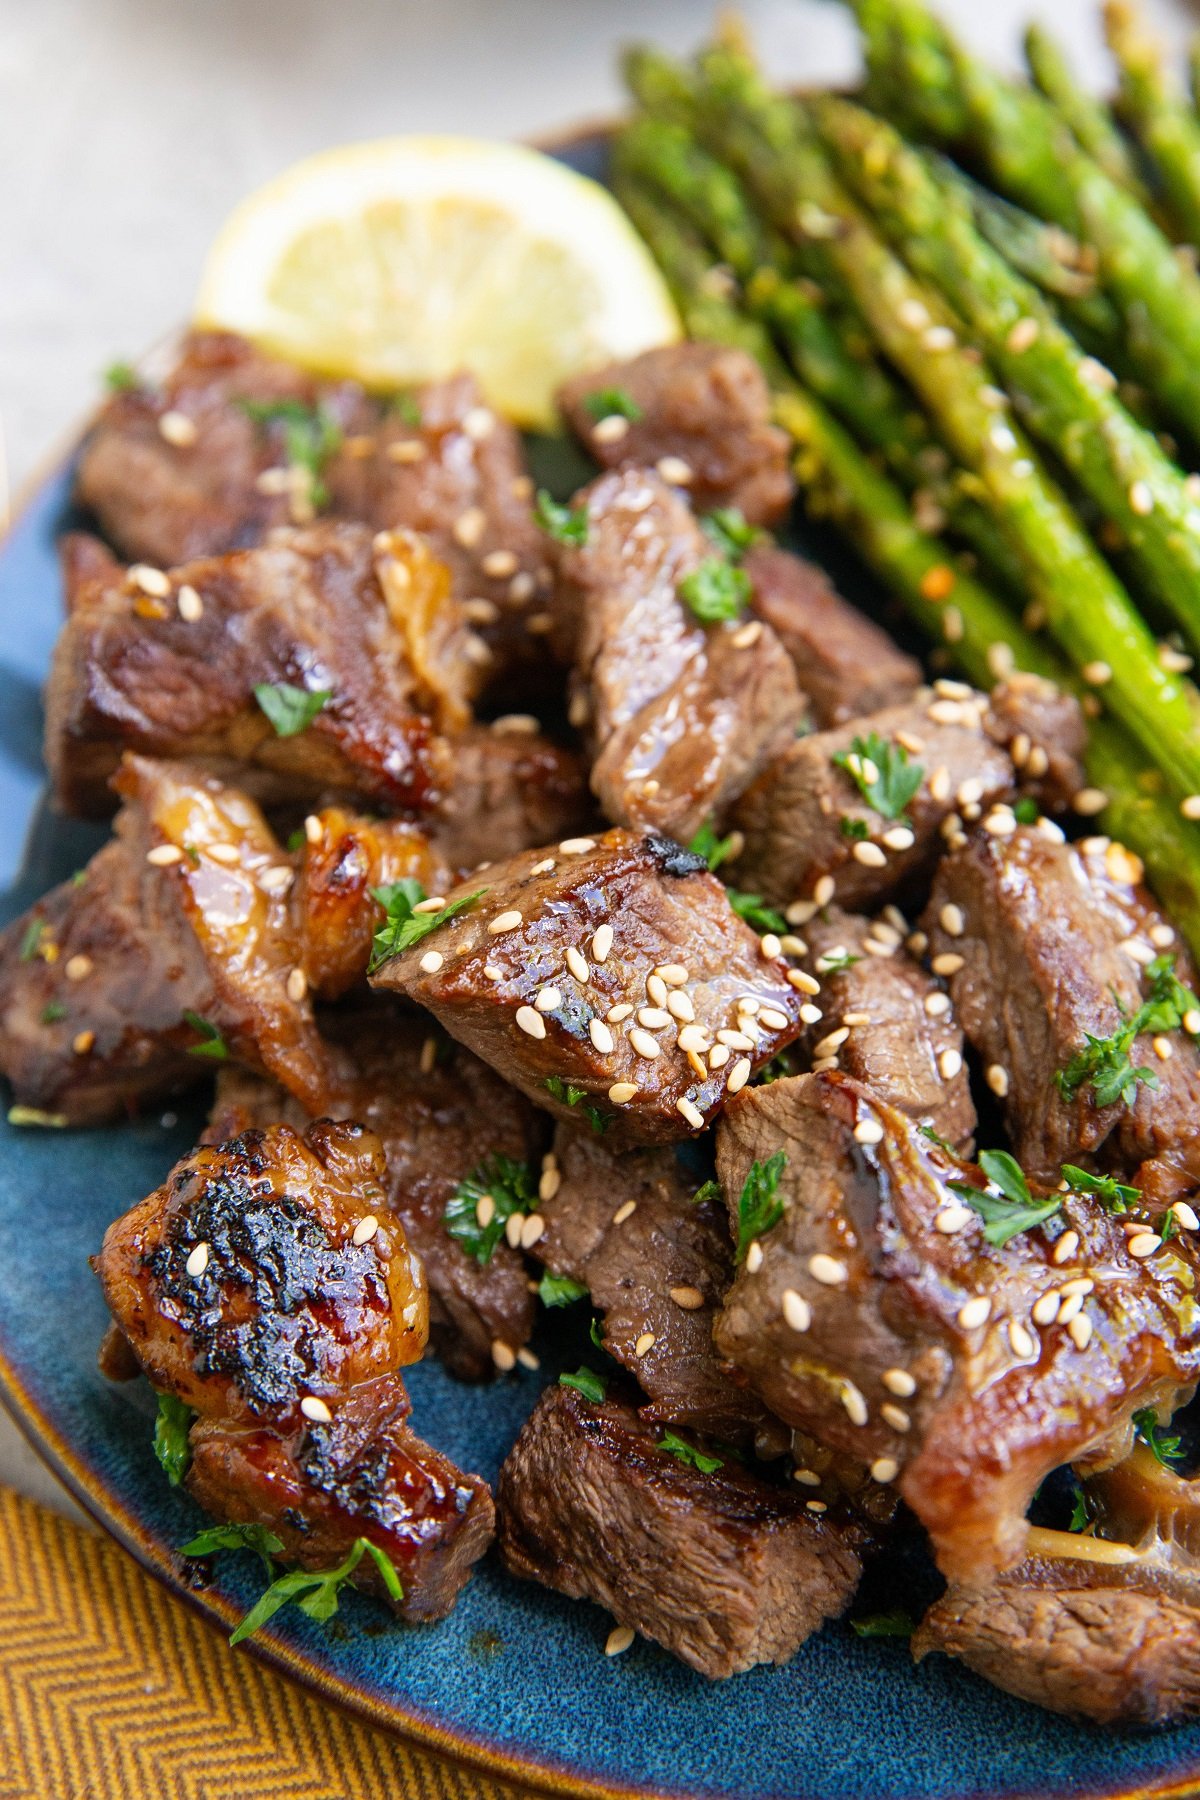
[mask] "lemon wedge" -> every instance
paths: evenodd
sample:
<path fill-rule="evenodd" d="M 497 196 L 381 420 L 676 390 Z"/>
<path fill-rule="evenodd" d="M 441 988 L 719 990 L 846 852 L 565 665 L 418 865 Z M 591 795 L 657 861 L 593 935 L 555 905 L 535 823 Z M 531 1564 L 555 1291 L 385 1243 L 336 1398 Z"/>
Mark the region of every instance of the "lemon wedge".
<path fill-rule="evenodd" d="M 197 325 L 232 330 L 316 372 L 386 389 L 471 369 L 494 408 L 526 427 L 552 425 L 554 389 L 578 370 L 678 339 L 681 328 L 668 292 L 641 240 L 606 189 L 539 152 L 511 144 L 444 136 L 408 136 L 337 148 L 298 163 L 245 200 L 224 225 L 207 259 L 196 309 Z"/>

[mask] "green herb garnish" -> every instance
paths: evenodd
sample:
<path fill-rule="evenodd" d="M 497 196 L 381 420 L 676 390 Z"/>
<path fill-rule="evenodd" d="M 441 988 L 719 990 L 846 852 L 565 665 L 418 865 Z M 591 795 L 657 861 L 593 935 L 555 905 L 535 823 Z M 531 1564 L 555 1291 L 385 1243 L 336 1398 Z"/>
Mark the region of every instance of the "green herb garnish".
<path fill-rule="evenodd" d="M 305 690 L 286 683 L 258 683 L 253 690 L 259 706 L 280 738 L 290 738 L 303 732 L 323 709 L 332 696 L 332 690 Z"/>
<path fill-rule="evenodd" d="M 603 1340 L 601 1320 L 594 1313 L 589 1323 L 589 1337 L 594 1347 L 603 1353 L 607 1354 L 606 1347 Z"/>
<path fill-rule="evenodd" d="M 866 841 L 870 835 L 869 827 L 865 821 L 847 816 L 843 816 L 840 821 L 840 830 L 842 836 L 855 841 Z"/>
<path fill-rule="evenodd" d="M 1098 1176 L 1073 1165 L 1062 1165 L 1061 1174 L 1072 1192 L 1094 1196 L 1100 1200 L 1108 1212 L 1115 1214 L 1126 1213 L 1141 1197 L 1141 1190 L 1136 1187 L 1120 1183 L 1111 1177 Z"/>
<path fill-rule="evenodd" d="M 1175 1462 L 1182 1460 L 1182 1440 L 1178 1434 L 1170 1434 L 1159 1424 L 1154 1408 L 1145 1408 L 1134 1412 L 1133 1423 L 1137 1437 L 1149 1448 L 1159 1463 L 1168 1468 Z"/>
<path fill-rule="evenodd" d="M 711 625 L 735 620 L 740 616 L 750 596 L 751 584 L 744 570 L 719 557 L 711 557 L 701 562 L 696 569 L 679 581 L 676 592 L 700 623 Z"/>
<path fill-rule="evenodd" d="M 201 1042 L 188 1047 L 187 1053 L 193 1056 L 221 1061 L 229 1059 L 229 1049 L 220 1031 L 216 1026 L 193 1011 L 184 1011 L 183 1020 L 200 1035 Z"/>
<path fill-rule="evenodd" d="M 544 1084 L 547 1090 L 559 1103 L 574 1108 L 583 1102 L 582 1110 L 588 1118 L 593 1131 L 598 1135 L 603 1135 L 611 1122 L 611 1118 L 595 1105 L 587 1101 L 587 1090 L 565 1081 L 560 1077 L 552 1075 L 545 1079 Z"/>
<path fill-rule="evenodd" d="M 419 401 L 413 391 L 399 391 L 391 397 L 390 410 L 401 422 L 414 429 L 419 429 L 424 422 Z"/>
<path fill-rule="evenodd" d="M 772 933 L 779 935 L 787 932 L 788 928 L 786 920 L 780 912 L 764 904 L 761 896 L 727 889 L 727 898 L 732 909 L 749 925 L 761 934 Z"/>
<path fill-rule="evenodd" d="M 284 1550 L 283 1541 L 274 1533 L 258 1522 L 220 1524 L 203 1530 L 179 1549 L 181 1555 L 197 1557 L 208 1556 L 222 1550 L 251 1550 L 261 1558 L 269 1581 L 275 1575 L 271 1558 Z"/>
<path fill-rule="evenodd" d="M 134 390 L 141 386 L 141 380 L 135 368 L 129 362 L 117 360 L 110 364 L 104 371 L 104 382 L 110 391 L 116 393 Z"/>
<path fill-rule="evenodd" d="M 31 961 L 36 957 L 45 928 L 45 922 L 40 918 L 33 918 L 28 923 L 22 935 L 19 948 L 19 960 L 23 963 Z"/>
<path fill-rule="evenodd" d="M 526 1214 L 536 1206 L 537 1190 L 533 1170 L 502 1153 L 496 1153 L 483 1161 L 458 1184 L 444 1211 L 446 1229 L 480 1265 L 488 1264 L 504 1232 L 506 1221 L 514 1214 Z M 479 1222 L 479 1204 L 489 1196 L 493 1206 L 485 1225 Z"/>
<path fill-rule="evenodd" d="M 238 402 L 242 409 L 261 428 L 280 423 L 283 428 L 285 453 L 290 468 L 304 472 L 308 482 L 309 497 L 314 507 L 320 509 L 329 503 L 329 492 L 322 478 L 325 466 L 341 445 L 343 432 L 335 419 L 322 403 L 310 408 L 294 398 L 264 403 L 248 399 Z"/>
<path fill-rule="evenodd" d="M 658 1447 L 666 1451 L 683 1464 L 694 1468 L 703 1473 L 712 1473 L 724 1466 L 724 1459 L 704 1452 L 686 1441 L 673 1432 L 666 1429 L 658 1440 Z"/>
<path fill-rule="evenodd" d="M 609 387 L 584 395 L 582 405 L 593 420 L 599 421 L 610 416 L 620 416 L 633 423 L 639 422 L 644 416 L 643 410 L 625 389 L 618 387 Z"/>
<path fill-rule="evenodd" d="M 374 972 L 382 963 L 412 947 L 441 926 L 473 905 L 488 890 L 482 889 L 451 902 L 434 912 L 416 913 L 413 908 L 427 898 L 423 885 L 412 878 L 405 878 L 397 882 L 371 890 L 372 896 L 384 909 L 386 917 L 374 934 L 369 972 Z"/>
<path fill-rule="evenodd" d="M 258 1630 L 285 1604 L 293 1601 L 308 1617 L 323 1623 L 337 1612 L 340 1594 L 365 1554 L 369 1554 L 376 1564 L 388 1595 L 398 1603 L 403 1597 L 403 1588 L 391 1560 L 382 1549 L 360 1536 L 343 1562 L 333 1569 L 325 1571 L 295 1570 L 275 1580 L 229 1637 L 230 1644 L 235 1645 Z"/>
<path fill-rule="evenodd" d="M 586 1365 L 581 1365 L 579 1369 L 573 1373 L 562 1373 L 559 1377 L 559 1385 L 574 1388 L 591 1401 L 598 1404 L 605 1400 L 607 1392 L 607 1381 Z"/>
<path fill-rule="evenodd" d="M 533 513 L 535 521 L 546 534 L 561 544 L 578 547 L 587 544 L 589 527 L 586 505 L 573 509 L 554 500 L 547 490 L 539 488 Z"/>
<path fill-rule="evenodd" d="M 1074 1495 L 1072 1513 L 1068 1525 L 1069 1532 L 1077 1533 L 1085 1531 L 1092 1522 L 1092 1513 L 1086 1492 L 1082 1486 L 1077 1486 Z"/>
<path fill-rule="evenodd" d="M 915 1622 L 904 1609 L 897 1608 L 850 1620 L 851 1627 L 859 1638 L 911 1638 L 915 1630 Z"/>
<path fill-rule="evenodd" d="M 983 1151 L 978 1158 L 979 1165 L 991 1184 L 1000 1189 L 999 1197 L 965 1182 L 954 1181 L 947 1184 L 951 1190 L 962 1197 L 980 1216 L 984 1223 L 983 1237 L 987 1243 L 1001 1248 L 1017 1235 L 1042 1223 L 1061 1209 L 1061 1196 L 1053 1196 L 1041 1201 L 1033 1197 L 1024 1174 L 1013 1157 L 1005 1151 Z"/>
<path fill-rule="evenodd" d="M 589 1293 L 586 1285 L 568 1276 L 555 1274 L 547 1270 L 541 1278 L 538 1289 L 539 1298 L 547 1308 L 556 1308 L 570 1305 L 585 1297 Z"/>
<path fill-rule="evenodd" d="M 173 1394 L 162 1392 L 157 1394 L 158 1408 L 153 1441 L 154 1452 L 172 1487 L 180 1484 L 186 1472 L 190 1459 L 189 1433 L 195 1414 L 193 1409 Z"/>
<path fill-rule="evenodd" d="M 1159 956 L 1150 963 L 1145 974 L 1151 985 L 1147 997 L 1134 1013 L 1128 1016 L 1114 992 L 1113 998 L 1123 1021 L 1119 1029 L 1104 1040 L 1085 1033 L 1085 1045 L 1054 1078 L 1061 1095 L 1070 1103 L 1085 1084 L 1090 1083 L 1095 1105 L 1100 1108 L 1122 1101 L 1131 1106 L 1139 1083 L 1156 1090 L 1160 1084 L 1156 1072 L 1145 1066 L 1133 1067 L 1129 1053 L 1137 1037 L 1143 1034 L 1163 1034 L 1180 1028 L 1189 1013 L 1200 1012 L 1200 999 L 1180 982 L 1175 973 L 1173 956 Z"/>
<path fill-rule="evenodd" d="M 931 1126 L 927 1124 L 921 1124 L 918 1128 L 921 1135 L 931 1142 L 949 1157 L 957 1161 L 958 1154 L 954 1146 Z"/>
<path fill-rule="evenodd" d="M 759 528 L 748 523 L 739 508 L 720 508 L 700 518 L 701 527 L 717 550 L 733 563 L 739 561 L 749 549 L 765 535 Z"/>
<path fill-rule="evenodd" d="M 842 948 L 824 954 L 818 958 L 816 966 L 819 973 L 827 976 L 845 972 L 863 959 L 859 954 L 849 952 Z"/>
<path fill-rule="evenodd" d="M 1040 817 L 1040 808 L 1037 801 L 1031 797 L 1027 796 L 1018 800 L 1013 809 L 1015 818 L 1020 825 L 1035 825 Z"/>
<path fill-rule="evenodd" d="M 50 1001 L 43 1009 L 40 1017 L 43 1024 L 52 1024 L 60 1021 L 66 1017 L 67 1009 L 63 1003 L 56 1001 Z"/>
<path fill-rule="evenodd" d="M 731 834 L 723 838 L 719 838 L 710 818 L 704 822 L 694 835 L 687 847 L 691 853 L 704 857 L 710 871 L 715 871 L 732 855 L 737 842 L 737 834 Z"/>
<path fill-rule="evenodd" d="M 777 1194 L 778 1185 L 786 1163 L 786 1154 L 782 1150 L 774 1153 L 765 1163 L 757 1159 L 752 1163 L 739 1196 L 736 1260 L 739 1264 L 744 1260 L 751 1243 L 771 1230 L 783 1218 L 784 1206 Z"/>
<path fill-rule="evenodd" d="M 835 752 L 832 762 L 849 774 L 868 803 L 884 817 L 895 820 L 904 817 L 908 806 L 918 790 L 924 777 L 924 766 L 909 761 L 908 753 L 903 746 L 883 739 L 873 731 L 865 737 L 855 736 L 849 751 Z"/>
<path fill-rule="evenodd" d="M 724 1195 L 722 1187 L 718 1180 L 711 1178 L 705 1181 L 697 1190 L 693 1196 L 693 1204 L 698 1204 L 709 1201 L 714 1201 L 720 1205 L 724 1205 Z"/>

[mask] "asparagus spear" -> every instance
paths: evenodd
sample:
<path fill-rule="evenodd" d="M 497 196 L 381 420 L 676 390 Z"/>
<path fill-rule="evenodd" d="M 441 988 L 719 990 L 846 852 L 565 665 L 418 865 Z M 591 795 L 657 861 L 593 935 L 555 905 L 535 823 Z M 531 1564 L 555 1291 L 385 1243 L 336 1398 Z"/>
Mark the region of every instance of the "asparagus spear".
<path fill-rule="evenodd" d="M 886 82 L 889 96 L 904 88 L 904 116 L 939 143 L 967 147 L 981 161 L 994 183 L 1023 205 L 1096 247 L 1102 280 L 1120 310 L 1131 356 L 1144 382 L 1178 424 L 1191 433 L 1200 414 L 1200 276 L 1180 262 L 1174 248 L 1134 197 L 1117 185 L 1077 143 L 1054 108 L 1041 94 L 1001 77 L 965 54 L 918 0 L 890 0 L 887 47 L 874 27 L 866 40 L 877 88 Z M 924 89 L 911 78 L 915 66 L 929 69 L 931 86 Z"/>
<path fill-rule="evenodd" d="M 1134 565 L 1194 641 L 1200 641 L 1200 507 L 1190 495 L 1187 480 L 1163 452 L 1156 438 L 1132 418 L 1113 391 L 1113 377 L 1082 353 L 1038 294 L 981 238 L 957 196 L 934 178 L 924 160 L 884 121 L 846 101 L 829 97 L 813 105 L 812 113 L 838 167 L 916 270 L 933 280 L 977 336 L 1031 429 L 1057 454 L 1122 535 Z"/>
<path fill-rule="evenodd" d="M 1024 40 L 1025 57 L 1034 83 L 1065 120 L 1078 142 L 1113 180 L 1126 189 L 1145 206 L 1150 201 L 1128 145 L 1115 124 L 1106 105 L 1078 85 L 1061 46 L 1041 24 L 1034 22 L 1027 27 Z"/>
<path fill-rule="evenodd" d="M 1119 69 L 1119 112 L 1152 162 L 1162 182 L 1168 204 L 1187 242 L 1200 245 L 1200 123 L 1183 92 L 1169 80 L 1157 45 L 1142 30 L 1133 9 L 1122 0 L 1107 0 L 1104 10 L 1106 37 Z"/>

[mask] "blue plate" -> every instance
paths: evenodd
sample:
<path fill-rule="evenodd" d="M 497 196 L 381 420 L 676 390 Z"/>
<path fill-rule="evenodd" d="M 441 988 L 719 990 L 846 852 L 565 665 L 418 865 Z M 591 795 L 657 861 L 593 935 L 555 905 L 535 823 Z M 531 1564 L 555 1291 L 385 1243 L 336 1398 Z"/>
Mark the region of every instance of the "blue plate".
<path fill-rule="evenodd" d="M 398 1628 L 377 1604 L 352 1595 L 328 1628 L 287 1609 L 239 1653 L 262 1656 L 335 1701 L 473 1763 L 563 1795 L 695 1795 L 830 1800 L 843 1796 L 1194 1795 L 1200 1792 L 1200 1727 L 1157 1736 L 1112 1735 L 1074 1726 L 1003 1696 L 940 1656 L 914 1671 L 903 1643 L 858 1640 L 843 1623 L 827 1627 L 783 1670 L 762 1670 L 712 1685 L 644 1642 L 613 1661 L 601 1654 L 611 1621 L 597 1609 L 512 1580 L 489 1558 L 448 1621 L 432 1629 Z M 111 1219 L 152 1188 L 191 1142 L 199 1110 L 88 1133 L 0 1129 L 0 1392 L 19 1424 L 85 1507 L 157 1577 L 227 1630 L 262 1586 L 255 1558 L 220 1557 L 213 1587 L 191 1590 L 175 1550 L 202 1524 L 198 1508 L 166 1485 L 151 1449 L 153 1407 L 145 1384 L 110 1386 L 94 1361 L 107 1316 L 87 1261 Z M 0 906 L 4 919 L 84 862 L 103 833 L 54 818 L 42 803 L 40 688 L 62 611 L 54 538 L 69 520 L 70 468 L 65 466 L 39 486 L 0 552 L 0 885 L 13 883 Z M 543 1380 L 558 1372 L 556 1346 L 542 1343 L 544 1374 L 515 1373 L 484 1389 L 457 1385 L 433 1362 L 410 1371 L 417 1428 L 461 1463 L 493 1479 Z M 559 151 L 574 167 L 601 173 L 604 140 L 590 135 Z M 838 568 L 839 579 L 875 608 L 860 576 Z"/>

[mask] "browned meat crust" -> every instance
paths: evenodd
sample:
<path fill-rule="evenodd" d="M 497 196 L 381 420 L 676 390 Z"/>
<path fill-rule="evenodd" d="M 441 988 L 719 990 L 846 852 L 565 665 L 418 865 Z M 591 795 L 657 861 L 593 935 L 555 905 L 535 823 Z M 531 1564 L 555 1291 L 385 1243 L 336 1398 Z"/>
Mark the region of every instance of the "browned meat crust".
<path fill-rule="evenodd" d="M 439 851 L 453 869 L 466 872 L 489 860 L 499 860 L 592 828 L 597 816 L 588 788 L 583 758 L 525 727 L 522 715 L 466 731 L 452 743 L 452 776 L 428 826 Z"/>
<path fill-rule="evenodd" d="M 559 1385 L 544 1392 L 501 1471 L 498 1493 L 501 1551 L 508 1569 L 576 1598 L 590 1598 L 608 1609 L 618 1621 L 659 1643 L 703 1674 L 720 1679 L 763 1662 L 784 1664 L 823 1621 L 844 1611 L 858 1584 L 865 1533 L 835 1513 L 810 1512 L 797 1490 L 771 1486 L 730 1460 L 706 1474 L 656 1447 L 656 1432 L 623 1400 L 588 1403 L 576 1391 Z"/>
<path fill-rule="evenodd" d="M 607 468 L 656 467 L 665 479 L 685 487 L 698 513 L 733 506 L 752 524 L 774 524 L 786 511 L 794 494 L 788 435 L 770 423 L 771 400 L 765 379 L 756 361 L 743 350 L 709 343 L 687 342 L 648 351 L 628 361 L 610 364 L 566 382 L 558 398 L 564 416 L 594 458 Z M 596 405 L 598 395 L 618 389 L 641 417 L 630 419 Z"/>
<path fill-rule="evenodd" d="M 700 1131 L 735 1090 L 797 1034 L 799 998 L 781 958 L 766 955 L 762 943 L 731 909 L 724 889 L 702 861 L 666 839 L 616 829 L 597 839 L 570 840 L 490 867 L 448 896 L 452 904 L 482 890 L 475 904 L 378 970 L 372 981 L 429 1009 L 449 1031 L 537 1102 L 567 1120 L 577 1119 L 564 1094 L 568 1085 L 612 1122 L 615 1142 L 668 1142 Z"/>

